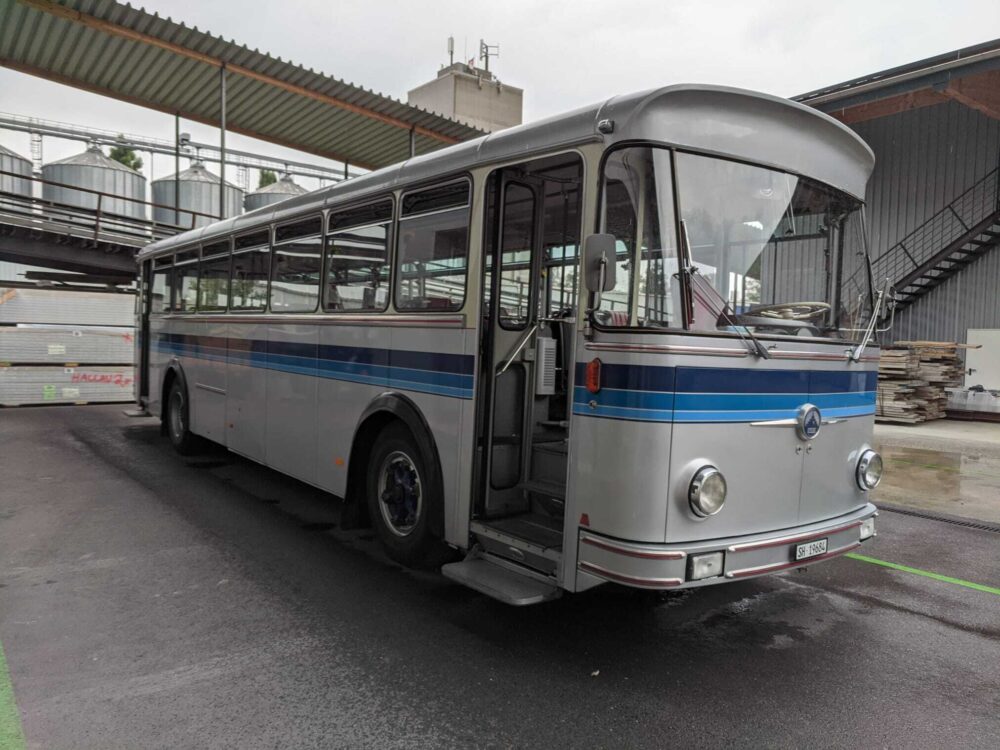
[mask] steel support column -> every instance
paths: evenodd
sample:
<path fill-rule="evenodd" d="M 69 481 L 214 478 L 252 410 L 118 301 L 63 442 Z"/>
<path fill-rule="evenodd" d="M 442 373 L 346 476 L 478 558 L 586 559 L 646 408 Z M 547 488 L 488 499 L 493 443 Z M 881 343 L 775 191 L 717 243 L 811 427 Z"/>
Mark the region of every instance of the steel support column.
<path fill-rule="evenodd" d="M 222 63 L 220 67 L 220 179 L 219 216 L 220 219 L 225 218 L 225 170 L 226 148 L 225 144 L 226 126 L 226 75 L 227 71 L 226 64 Z"/>
<path fill-rule="evenodd" d="M 175 151 L 174 155 L 175 167 L 174 184 L 175 226 L 179 226 L 179 194 L 180 190 L 179 175 L 180 171 L 179 167 L 180 163 L 180 136 L 179 113 L 175 113 Z"/>

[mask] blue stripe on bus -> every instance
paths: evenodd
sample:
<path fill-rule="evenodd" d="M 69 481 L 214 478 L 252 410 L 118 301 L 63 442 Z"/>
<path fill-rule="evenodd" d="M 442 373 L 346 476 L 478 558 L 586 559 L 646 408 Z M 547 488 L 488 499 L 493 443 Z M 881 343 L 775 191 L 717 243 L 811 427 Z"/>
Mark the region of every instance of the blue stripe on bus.
<path fill-rule="evenodd" d="M 465 355 L 379 349 L 367 347 L 327 346 L 286 342 L 268 342 L 257 340 L 231 339 L 237 346 L 221 347 L 216 344 L 227 340 L 217 337 L 205 337 L 182 334 L 159 334 L 155 346 L 158 351 L 183 356 L 304 375 L 401 389 L 459 398 L 470 399 L 473 393 L 473 357 Z"/>
<path fill-rule="evenodd" d="M 787 410 L 793 415 L 802 404 L 808 401 L 821 409 L 824 413 L 832 408 L 864 407 L 875 408 L 875 391 L 845 393 L 817 394 L 700 394 L 657 392 L 646 392 L 603 388 L 598 394 L 591 394 L 582 386 L 576 386 L 574 402 L 586 404 L 594 399 L 600 405 L 656 410 L 693 411 L 708 411 Z"/>
<path fill-rule="evenodd" d="M 673 368 L 601 363 L 601 390 L 596 394 L 589 393 L 583 385 L 575 386 L 573 412 L 578 415 L 641 421 L 674 422 L 744 422 L 794 418 L 803 402 L 813 403 L 829 418 L 873 415 L 875 410 L 877 373 L 816 370 L 762 370 L 739 368 L 677 367 Z M 586 363 L 580 362 L 576 367 L 578 383 L 584 383 Z"/>

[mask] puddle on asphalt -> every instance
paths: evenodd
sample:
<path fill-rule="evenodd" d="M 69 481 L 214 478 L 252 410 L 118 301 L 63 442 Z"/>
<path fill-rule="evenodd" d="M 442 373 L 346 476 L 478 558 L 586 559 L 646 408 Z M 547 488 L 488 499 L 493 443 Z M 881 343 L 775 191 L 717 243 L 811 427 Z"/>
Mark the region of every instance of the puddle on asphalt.
<path fill-rule="evenodd" d="M 917 448 L 890 446 L 877 446 L 885 463 L 884 479 L 874 494 L 876 504 L 880 500 L 917 509 L 934 511 L 992 522 L 1000 522 L 1000 458 Z"/>

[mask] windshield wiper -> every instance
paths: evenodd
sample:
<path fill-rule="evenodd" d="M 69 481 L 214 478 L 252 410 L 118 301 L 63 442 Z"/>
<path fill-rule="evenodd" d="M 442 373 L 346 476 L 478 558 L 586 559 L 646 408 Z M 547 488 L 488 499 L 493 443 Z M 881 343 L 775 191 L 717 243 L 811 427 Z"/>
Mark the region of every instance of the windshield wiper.
<path fill-rule="evenodd" d="M 859 362 L 864 350 L 868 345 L 874 335 L 878 320 L 881 316 L 881 312 L 884 302 L 888 299 L 890 290 L 890 280 L 886 278 L 882 289 L 878 291 L 873 309 L 872 315 L 865 329 L 863 337 L 856 348 L 849 353 L 849 358 L 855 362 Z"/>
<path fill-rule="evenodd" d="M 735 318 L 728 311 L 729 304 L 707 279 L 703 279 L 703 285 L 722 303 L 716 317 L 723 317 L 746 345 L 751 354 L 766 359 L 770 358 L 769 352 L 748 327 L 739 325 Z M 693 294 L 693 282 L 696 277 L 701 278 L 697 268 L 694 263 L 690 242 L 685 220 L 681 219 L 679 223 L 684 256 L 681 269 L 688 281 L 689 288 Z"/>

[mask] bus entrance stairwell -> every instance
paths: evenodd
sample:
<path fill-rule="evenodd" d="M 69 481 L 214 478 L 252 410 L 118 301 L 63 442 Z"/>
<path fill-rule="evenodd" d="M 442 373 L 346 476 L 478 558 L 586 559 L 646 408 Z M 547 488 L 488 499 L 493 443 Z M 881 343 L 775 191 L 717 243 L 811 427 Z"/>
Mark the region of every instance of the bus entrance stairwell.
<path fill-rule="evenodd" d="M 572 341 L 572 306 L 575 264 L 578 223 L 579 167 L 575 159 L 570 169 L 560 165 L 552 172 L 532 168 L 506 169 L 492 175 L 487 190 L 487 241 L 484 248 L 483 315 L 480 418 L 479 477 L 472 530 L 483 548 L 551 575 L 558 569 L 562 546 L 569 421 L 566 362 L 572 361 L 568 348 Z"/>

